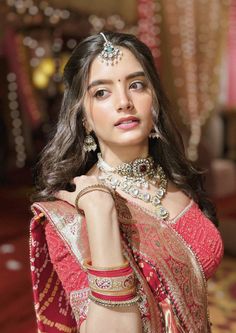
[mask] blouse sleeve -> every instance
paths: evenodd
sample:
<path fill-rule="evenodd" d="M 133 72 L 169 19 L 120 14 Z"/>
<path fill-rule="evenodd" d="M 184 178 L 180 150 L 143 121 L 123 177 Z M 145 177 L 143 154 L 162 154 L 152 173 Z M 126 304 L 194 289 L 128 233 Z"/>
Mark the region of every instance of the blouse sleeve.
<path fill-rule="evenodd" d="M 49 253 L 51 261 L 56 271 L 64 289 L 70 301 L 70 304 L 75 316 L 78 327 L 80 327 L 81 323 L 86 319 L 88 310 L 88 306 L 89 302 L 88 295 L 89 292 L 87 275 L 76 258 L 71 252 L 67 245 L 59 235 L 51 223 L 47 223 L 45 227 L 45 231 L 48 248 Z"/>

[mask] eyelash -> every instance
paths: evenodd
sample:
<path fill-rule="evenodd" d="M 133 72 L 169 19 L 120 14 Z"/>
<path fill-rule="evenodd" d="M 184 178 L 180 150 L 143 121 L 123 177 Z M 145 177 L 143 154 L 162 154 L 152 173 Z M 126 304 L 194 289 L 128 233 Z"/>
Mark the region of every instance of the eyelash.
<path fill-rule="evenodd" d="M 101 91 L 106 92 L 106 90 L 104 89 L 99 89 L 101 90 L 97 90 L 93 96 L 98 99 L 101 99 L 105 96 L 99 96 L 99 93 L 103 92 Z"/>
<path fill-rule="evenodd" d="M 146 88 L 147 86 L 147 84 L 145 82 L 141 81 L 135 81 L 131 83 L 129 87 L 130 89 L 137 90 L 142 90 Z M 99 93 L 104 92 L 108 92 L 108 91 L 104 89 L 100 89 L 96 91 L 93 96 L 94 97 L 98 99 L 99 99 L 105 98 L 104 94 L 103 96 L 99 96 Z M 138 88 L 132 88 L 132 84 L 133 85 L 135 84 L 139 84 L 142 86 Z"/>
<path fill-rule="evenodd" d="M 145 88 L 147 87 L 145 86 L 147 86 L 145 82 L 141 81 L 135 81 L 130 84 L 130 89 L 132 85 L 135 84 L 139 84 L 143 87 L 139 88 L 136 89 L 139 90 L 141 89 L 141 90 Z"/>

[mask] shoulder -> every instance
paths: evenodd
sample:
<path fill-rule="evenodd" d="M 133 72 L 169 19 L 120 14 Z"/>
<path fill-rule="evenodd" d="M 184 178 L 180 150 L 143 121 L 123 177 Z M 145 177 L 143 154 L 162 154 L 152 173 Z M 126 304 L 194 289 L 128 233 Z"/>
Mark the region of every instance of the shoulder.
<path fill-rule="evenodd" d="M 31 205 L 31 210 L 36 217 L 40 215 L 41 216 L 45 215 L 44 216 L 50 219 L 52 218 L 53 219 L 60 216 L 66 219 L 70 216 L 77 216 L 79 215 L 75 207 L 66 202 L 62 200 L 56 200 L 54 201 L 53 201 L 36 202 Z"/>
<path fill-rule="evenodd" d="M 32 205 L 32 210 L 35 215 L 31 224 L 31 234 L 33 238 L 37 237 L 38 239 L 41 236 L 46 238 L 48 244 L 53 244 L 59 241 L 63 243 L 69 250 L 82 263 L 83 258 L 88 252 L 88 243 L 85 219 L 82 215 L 78 213 L 74 207 L 67 203 L 61 200 L 55 200 L 57 201 L 37 202 Z"/>
<path fill-rule="evenodd" d="M 31 209 L 34 215 L 31 221 L 31 225 L 30 230 L 39 230 L 39 227 L 42 226 L 45 228 L 48 224 L 52 226 L 60 235 L 67 230 L 73 228 L 73 226 L 79 222 L 81 223 L 83 217 L 77 212 L 75 208 L 66 202 L 61 200 L 56 200 L 54 201 L 36 202 L 32 204 Z"/>

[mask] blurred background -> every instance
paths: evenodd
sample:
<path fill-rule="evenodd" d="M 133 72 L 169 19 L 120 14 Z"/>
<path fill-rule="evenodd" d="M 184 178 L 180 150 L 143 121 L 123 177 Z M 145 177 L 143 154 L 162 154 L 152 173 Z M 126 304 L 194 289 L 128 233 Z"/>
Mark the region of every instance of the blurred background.
<path fill-rule="evenodd" d="M 206 189 L 216 205 L 220 221 L 220 229 L 225 245 L 225 256 L 219 269 L 208 285 L 210 314 L 213 325 L 213 333 L 226 332 L 236 332 L 236 137 L 236 0 L 89 0 L 47 0 L 0 0 L 0 7 L 0 209 L 0 333 L 36 333 L 30 277 L 28 238 L 29 238 L 29 222 L 31 217 L 29 197 L 33 187 L 33 168 L 56 122 L 63 92 L 62 78 L 63 68 L 70 54 L 77 43 L 86 36 L 106 30 L 134 33 L 151 48 L 166 91 L 172 104 L 175 119 L 183 135 L 189 159 L 206 170 Z"/>

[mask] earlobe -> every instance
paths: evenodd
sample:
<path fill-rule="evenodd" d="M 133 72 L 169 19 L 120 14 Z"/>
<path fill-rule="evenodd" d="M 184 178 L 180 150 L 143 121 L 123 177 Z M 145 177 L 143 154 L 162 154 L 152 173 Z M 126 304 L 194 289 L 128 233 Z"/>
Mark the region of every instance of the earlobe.
<path fill-rule="evenodd" d="M 82 120 L 82 124 L 85 129 L 86 127 L 86 122 L 87 122 L 85 117 L 83 117 Z"/>
<path fill-rule="evenodd" d="M 85 117 L 82 119 L 82 123 L 85 130 L 86 134 L 89 134 L 92 130 L 91 126 L 89 125 L 88 121 Z"/>

